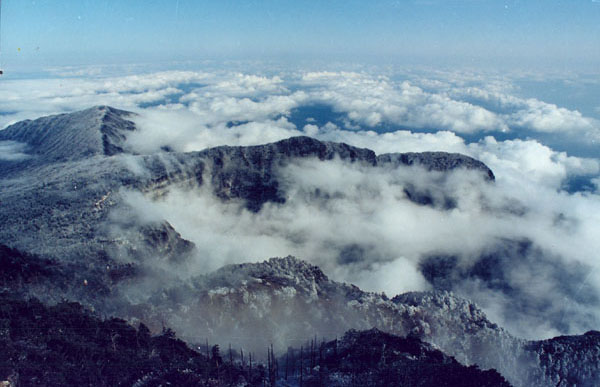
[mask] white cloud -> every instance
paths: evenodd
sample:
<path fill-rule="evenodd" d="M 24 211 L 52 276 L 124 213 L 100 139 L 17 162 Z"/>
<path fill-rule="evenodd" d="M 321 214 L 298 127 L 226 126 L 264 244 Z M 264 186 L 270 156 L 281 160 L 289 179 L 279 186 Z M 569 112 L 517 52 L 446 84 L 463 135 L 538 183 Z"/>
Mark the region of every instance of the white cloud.
<path fill-rule="evenodd" d="M 585 135 L 590 138 L 595 139 L 600 138 L 600 122 L 592 118 L 583 116 L 580 112 L 560 107 L 554 104 L 547 103 L 534 98 L 522 98 L 509 94 L 512 89 L 502 86 L 498 87 L 493 84 L 487 84 L 462 88 L 455 88 L 449 87 L 446 92 L 453 98 L 483 105 L 495 113 L 505 122 L 508 127 L 515 129 L 525 129 L 532 132 L 549 133 L 558 133 L 578 136 Z"/>
<path fill-rule="evenodd" d="M 22 143 L 14 141 L 0 141 L 0 160 L 9 161 L 20 161 L 28 158 L 32 156 L 26 153 L 27 148 L 27 144 Z"/>
<path fill-rule="evenodd" d="M 202 73 L 182 72 L 175 71 L 142 75 L 134 75 L 122 77 L 100 78 L 66 78 L 23 80 L 9 80 L 3 82 L 3 98 L 0 104 L 0 110 L 6 114 L 0 115 L 0 127 L 25 119 L 34 119 L 44 115 L 68 112 L 85 109 L 97 105 L 110 105 L 123 109 L 138 110 L 140 104 L 152 102 L 160 102 L 168 95 L 179 91 L 176 86 L 183 83 L 192 83 L 204 81 L 211 76 Z"/>
<path fill-rule="evenodd" d="M 253 75 L 238 73 L 233 73 L 231 77 L 223 80 L 210 87 L 209 90 L 231 96 L 250 96 L 267 93 L 271 94 L 276 93 L 282 93 L 289 91 L 284 86 L 284 82 L 280 77 L 276 76 L 271 78 L 262 76 Z"/>
<path fill-rule="evenodd" d="M 483 141 L 469 145 L 469 149 L 467 153 L 483 161 L 494 169 L 500 180 L 509 178 L 521 181 L 526 181 L 532 184 L 541 185 L 554 189 L 560 188 L 562 182 L 570 175 L 580 175 L 599 174 L 599 161 L 595 159 L 587 159 L 567 156 L 565 152 L 556 152 L 534 140 L 508 140 L 499 142 L 492 137 L 486 137 Z"/>
<path fill-rule="evenodd" d="M 253 121 L 270 119 L 289 114 L 292 109 L 312 104 L 324 104 L 346 117 L 346 129 L 374 128 L 380 125 L 432 130 L 445 130 L 461 133 L 519 130 L 523 129 L 533 132 L 576 134 L 575 139 L 587 138 L 597 140 L 600 136 L 599 122 L 580 113 L 535 99 L 523 99 L 510 94 L 515 89 L 506 79 L 498 78 L 486 79 L 476 75 L 436 74 L 430 79 L 422 75 L 412 76 L 410 81 L 395 81 L 387 77 L 355 72 L 308 72 L 297 77 L 293 74 L 268 77 L 236 72 L 215 72 L 169 71 L 141 75 L 23 80 L 9 80 L 4 83 L 4 95 L 0 107 L 0 127 L 22 119 L 82 109 L 94 105 L 107 104 L 123 109 L 140 110 L 140 106 L 185 107 L 197 113 L 199 122 L 205 125 L 216 125 L 230 121 Z"/>
<path fill-rule="evenodd" d="M 228 127 L 225 122 L 211 122 L 211 125 L 206 124 L 206 115 L 198 114 L 192 109 L 188 109 L 180 106 L 163 109 L 146 110 L 133 119 L 142 130 L 132 134 L 128 138 L 128 144 L 137 151 L 143 153 L 150 153 L 158 151 L 162 146 L 167 146 L 176 151 L 184 152 L 201 150 L 210 147 L 222 145 L 254 145 L 276 141 L 294 136 L 303 135 L 284 117 L 274 120 L 263 117 L 259 120 Z"/>
<path fill-rule="evenodd" d="M 510 116 L 513 125 L 522 127 L 541 132 L 551 132 L 570 131 L 593 132 L 598 134 L 600 130 L 595 121 L 591 119 L 583 117 L 581 113 L 563 108 L 534 99 L 527 99 L 525 108 L 518 111 Z"/>
<path fill-rule="evenodd" d="M 464 133 L 494 130 L 507 130 L 506 125 L 491 112 L 483 108 L 465 102 L 453 100 L 444 95 L 428 93 L 406 81 L 397 84 L 384 77 L 375 77 L 360 73 L 329 73 L 307 73 L 302 77 L 303 84 L 310 88 L 311 99 L 321 103 L 333 105 L 334 110 L 347 113 L 350 119 L 364 125 L 371 127 L 384 123 L 418 128 L 435 129 L 446 129 Z"/>

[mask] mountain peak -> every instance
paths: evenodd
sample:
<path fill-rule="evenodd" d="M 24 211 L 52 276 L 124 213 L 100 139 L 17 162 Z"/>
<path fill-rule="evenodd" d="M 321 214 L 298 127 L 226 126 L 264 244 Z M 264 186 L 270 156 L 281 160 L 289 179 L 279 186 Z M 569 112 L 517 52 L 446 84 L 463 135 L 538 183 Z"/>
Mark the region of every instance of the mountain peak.
<path fill-rule="evenodd" d="M 38 156 L 34 159 L 46 162 L 71 161 L 98 155 L 104 155 L 109 156 L 124 152 L 123 146 L 128 132 L 135 130 L 135 124 L 127 118 L 135 114 L 107 106 L 96 106 L 85 110 L 43 117 L 33 120 L 27 120 L 19 122 L 8 127 L 0 132 L 0 141 L 15 141 L 27 144 L 29 153 Z"/>
<path fill-rule="evenodd" d="M 325 283 L 329 282 L 328 277 L 322 272 L 320 268 L 309 263 L 291 256 L 281 258 L 271 258 L 263 262 L 255 263 L 248 263 L 229 265 L 223 267 L 210 276 L 213 283 L 232 283 L 237 284 L 243 279 L 252 278 L 279 284 L 283 286 L 303 284 L 311 288 L 321 283 Z"/>

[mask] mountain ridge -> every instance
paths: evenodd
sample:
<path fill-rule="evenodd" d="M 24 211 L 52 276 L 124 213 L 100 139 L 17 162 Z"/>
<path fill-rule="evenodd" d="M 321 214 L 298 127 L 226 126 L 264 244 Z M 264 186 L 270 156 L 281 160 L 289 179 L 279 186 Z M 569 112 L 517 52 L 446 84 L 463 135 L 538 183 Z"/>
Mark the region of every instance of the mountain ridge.
<path fill-rule="evenodd" d="M 453 209 L 457 198 L 450 193 L 422 190 L 409 179 L 433 175 L 434 190 L 444 191 L 442 180 L 456 170 L 473 171 L 477 185 L 494 182 L 494 174 L 484 163 L 464 155 L 436 152 L 376 155 L 372 150 L 301 136 L 256 146 L 223 146 L 187 153 L 162 151 L 156 154 L 137 154 L 127 147 L 127 134 L 137 129 L 128 112 L 106 107 L 96 107 L 83 111 L 14 124 L 0 133 L 0 140 L 27 143 L 32 157 L 21 161 L 2 161 L 0 172 L 0 243 L 26 253 L 20 255 L 9 249 L 0 249 L 0 254 L 15 255 L 6 260 L 12 276 L 1 281 L 8 288 L 29 284 L 22 296 L 41 296 L 46 303 L 64 295 L 102 312 L 158 325 L 168 322 L 191 341 L 199 328 L 203 335 L 226 336 L 232 332 L 243 332 L 249 340 L 263 337 L 283 346 L 282 338 L 302 335 L 302 341 L 313 334 L 338 335 L 349 329 L 378 329 L 431 342 L 464 363 L 499 369 L 514 385 L 541 385 L 550 380 L 565 384 L 567 380 L 599 381 L 593 335 L 589 335 L 590 351 L 574 337 L 565 362 L 547 355 L 563 343 L 558 339 L 548 344 L 528 343 L 513 336 L 489 320 L 474 303 L 445 291 L 405 293 L 390 299 L 381 294 L 366 292 L 355 286 L 331 280 L 319 267 L 292 257 L 223 267 L 205 275 L 179 278 L 186 265 L 196 252 L 196 247 L 165 219 L 148 216 L 132 205 L 140 201 L 158 200 L 176 189 L 197 195 L 210 195 L 243 211 L 259 215 L 266 204 L 270 209 L 285 205 L 290 200 L 280 172 L 300 159 L 318 163 L 339 163 L 363 171 L 391 172 L 396 168 L 406 168 L 406 180 L 397 185 L 397 198 L 413 206 L 427 206 L 443 212 Z M 578 374 L 571 364 L 584 355 L 586 372 Z M 432 280 L 439 270 L 432 268 Z"/>
<path fill-rule="evenodd" d="M 42 158 L 46 162 L 73 161 L 97 155 L 110 156 L 124 152 L 124 143 L 126 139 L 126 133 L 135 130 L 135 124 L 125 118 L 135 114 L 107 106 L 96 106 L 91 108 L 73 113 L 66 113 L 43 117 L 33 120 L 25 120 L 11 125 L 0 131 L 0 141 L 12 140 L 27 144 L 35 156 Z"/>
<path fill-rule="evenodd" d="M 71 161 L 96 155 L 112 156 L 121 153 L 138 154 L 125 146 L 126 135 L 131 132 L 137 130 L 135 123 L 126 119 L 138 114 L 103 105 L 99 105 L 82 111 L 46 116 L 33 120 L 24 120 L 11 125 L 0 131 L 0 141 L 16 141 L 29 145 L 37 155 L 42 155 L 49 161 Z M 424 166 L 429 170 L 443 171 L 460 167 L 484 170 L 490 179 L 494 179 L 492 171 L 480 161 L 458 153 L 437 152 L 403 153 L 389 153 L 377 155 L 369 149 L 355 147 L 347 144 L 328 141 L 320 141 L 308 136 L 295 136 L 266 145 L 240 146 L 219 146 L 189 153 L 203 153 L 208 155 L 221 152 L 226 153 L 236 152 L 241 155 L 249 155 L 249 163 L 256 154 L 255 149 L 267 154 L 266 160 L 270 161 L 269 156 L 282 155 L 289 157 L 302 157 L 315 156 L 322 160 L 329 160 L 335 157 L 352 161 L 360 160 L 375 166 L 382 164 L 401 165 L 411 165 L 418 164 Z M 69 137 L 69 144 L 64 143 L 64 137 Z"/>

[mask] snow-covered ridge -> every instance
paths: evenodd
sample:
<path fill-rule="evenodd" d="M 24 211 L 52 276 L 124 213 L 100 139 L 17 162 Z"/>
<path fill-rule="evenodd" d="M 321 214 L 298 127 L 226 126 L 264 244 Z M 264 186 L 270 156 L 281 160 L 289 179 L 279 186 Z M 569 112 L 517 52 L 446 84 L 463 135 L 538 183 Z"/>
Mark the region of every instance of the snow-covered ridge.
<path fill-rule="evenodd" d="M 331 339 L 350 329 L 376 329 L 401 336 L 415 337 L 431 344 L 465 364 L 476 364 L 483 368 L 495 368 L 515 386 L 545 386 L 547 380 L 557 380 L 572 372 L 570 364 L 555 368 L 540 356 L 535 348 L 541 343 L 530 343 L 514 337 L 488 319 L 483 311 L 472 302 L 444 291 L 406 293 L 390 299 L 379 293 L 364 292 L 355 286 L 330 280 L 318 267 L 290 256 L 283 258 L 273 258 L 260 263 L 229 265 L 209 274 L 195 278 L 192 283 L 160 291 L 146 303 L 146 315 L 134 316 L 143 320 L 155 320 L 160 316 L 191 342 L 206 336 L 226 342 L 235 340 L 252 349 L 255 342 L 272 341 L 281 350 L 316 335 Z M 577 381 L 598 381 L 600 377 L 599 365 L 586 360 L 586 371 Z M 577 358 L 591 351 L 579 346 L 570 346 L 568 357 Z M 592 359 L 600 360 L 597 352 Z"/>
<path fill-rule="evenodd" d="M 16 123 L 0 131 L 0 140 L 8 140 L 17 141 L 28 145 L 32 154 L 39 156 L 44 162 L 71 161 L 99 155 L 111 156 L 123 152 L 124 144 L 127 133 L 135 130 L 135 124 L 127 119 L 135 113 L 132 113 L 106 106 L 98 106 L 78 112 L 43 117 L 33 120 L 27 120 Z"/>

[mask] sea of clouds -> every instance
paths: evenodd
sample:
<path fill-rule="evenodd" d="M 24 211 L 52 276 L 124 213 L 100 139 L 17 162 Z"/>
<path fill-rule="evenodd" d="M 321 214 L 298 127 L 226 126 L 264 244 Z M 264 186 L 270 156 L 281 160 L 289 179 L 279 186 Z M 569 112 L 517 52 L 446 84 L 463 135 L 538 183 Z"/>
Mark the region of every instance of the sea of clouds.
<path fill-rule="evenodd" d="M 431 289 L 432 285 L 423 274 L 423 261 L 434 255 L 456 258 L 451 289 L 477 301 L 491 317 L 519 336 L 546 337 L 562 333 L 577 333 L 600 326 L 600 273 L 597 269 L 600 234 L 600 159 L 577 153 L 578 146 L 594 149 L 600 138 L 600 123 L 596 118 L 537 99 L 521 97 L 512 77 L 466 73 L 393 74 L 368 71 L 284 72 L 265 74 L 221 71 L 173 71 L 121 76 L 79 73 L 42 79 L 7 80 L 3 85 L 5 98 L 0 102 L 0 128 L 23 119 L 105 105 L 132 111 L 139 130 L 128 138 L 128 147 L 138 153 L 152 153 L 165 148 L 185 152 L 221 145 L 255 145 L 301 135 L 373 149 L 377 154 L 395 152 L 444 151 L 462 153 L 481 160 L 493 170 L 497 180 L 490 185 L 472 173 L 455 172 L 446 176 L 425 173 L 417 168 L 371 169 L 338 161 L 320 163 L 310 159 L 277 172 L 288 197 L 285 205 L 268 204 L 258 213 L 247 212 L 240 203 L 222 203 L 206 187 L 193 190 L 173 190 L 159 201 L 135 196 L 129 205 L 143 212 L 151 212 L 170 222 L 186 238 L 196 243 L 199 258 L 194 273 L 212 270 L 222 265 L 291 254 L 318 264 L 335 279 L 352 282 L 367 290 L 380 291 L 393 295 L 406 291 Z M 403 189 L 408 184 L 456 199 L 453 209 L 418 205 L 406 199 Z M 489 280 L 459 275 L 493 252 L 497 257 Z M 0 159 L 24 157 L 22 144 L 0 145 Z M 568 152 L 555 149 L 556 140 L 572 144 Z M 324 196 L 314 197 L 316 189 Z"/>

